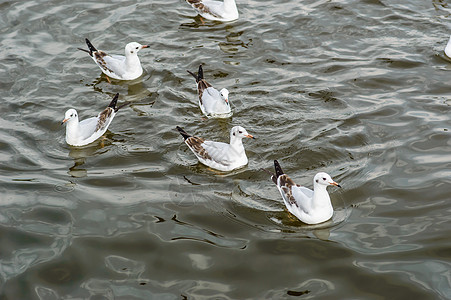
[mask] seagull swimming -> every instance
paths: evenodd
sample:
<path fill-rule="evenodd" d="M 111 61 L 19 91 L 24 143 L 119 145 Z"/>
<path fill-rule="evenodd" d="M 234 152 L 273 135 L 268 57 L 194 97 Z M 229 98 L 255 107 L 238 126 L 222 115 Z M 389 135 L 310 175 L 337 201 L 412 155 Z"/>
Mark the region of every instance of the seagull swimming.
<path fill-rule="evenodd" d="M 203 17 L 209 20 L 224 21 L 232 21 L 238 19 L 239 15 L 235 1 L 236 0 L 226 0 L 222 1 L 210 0 L 186 0 L 188 4 L 189 4 Z"/>
<path fill-rule="evenodd" d="M 230 171 L 245 166 L 248 162 L 244 147 L 242 143 L 242 139 L 243 137 L 255 139 L 252 135 L 248 134 L 244 128 L 240 126 L 236 126 L 231 129 L 230 136 L 230 144 L 219 142 L 207 141 L 202 138 L 190 135 L 184 131 L 181 127 L 177 126 L 176 128 L 184 138 L 186 144 L 189 148 L 196 156 L 200 162 L 214 169 L 222 171 Z"/>
<path fill-rule="evenodd" d="M 280 165 L 276 159 L 274 161 L 276 175 L 264 169 L 264 170 L 272 175 L 271 177 L 272 181 L 276 184 L 279 191 L 289 212 L 296 216 L 301 221 L 307 224 L 318 224 L 329 220 L 333 214 L 333 207 L 331 203 L 329 195 L 326 189 L 330 184 L 338 187 L 342 187 L 333 180 L 327 173 L 321 172 L 315 175 L 313 181 L 313 192 L 312 190 L 294 183 L 292 179 L 284 173 Z"/>
<path fill-rule="evenodd" d="M 138 55 L 139 50 L 150 47 L 147 45 L 142 45 L 136 42 L 128 43 L 125 47 L 125 56 L 119 55 L 110 55 L 103 51 L 95 48 L 87 38 L 85 40 L 89 50 L 78 48 L 78 49 L 88 53 L 97 65 L 99 66 L 103 73 L 112 78 L 122 80 L 134 80 L 142 75 L 143 71 Z"/>
<path fill-rule="evenodd" d="M 199 100 L 199 105 L 202 112 L 205 116 L 210 117 L 224 118 L 229 117 L 232 115 L 230 104 L 228 98 L 229 92 L 225 87 L 219 91 L 212 87 L 203 77 L 203 72 L 202 65 L 199 66 L 197 77 L 194 73 L 187 70 L 187 72 L 193 76 L 196 80 L 198 90 Z"/>
<path fill-rule="evenodd" d="M 118 110 L 128 104 L 128 102 L 118 107 L 116 107 L 119 94 L 117 93 L 112 100 L 106 109 L 101 112 L 95 117 L 88 118 L 79 122 L 77 111 L 74 109 L 70 109 L 66 111 L 64 119 L 61 124 L 66 123 L 66 143 L 73 146 L 83 146 L 92 143 L 105 133 Z"/>
<path fill-rule="evenodd" d="M 451 35 L 450 38 L 444 50 L 445 53 L 448 58 L 451 58 Z"/>

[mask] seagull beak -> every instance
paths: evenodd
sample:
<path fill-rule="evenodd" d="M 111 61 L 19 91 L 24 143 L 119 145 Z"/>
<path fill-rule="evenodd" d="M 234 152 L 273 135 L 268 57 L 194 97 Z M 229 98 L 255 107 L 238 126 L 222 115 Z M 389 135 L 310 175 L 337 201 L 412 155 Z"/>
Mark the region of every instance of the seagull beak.
<path fill-rule="evenodd" d="M 246 135 L 245 136 L 245 137 L 255 139 L 255 137 L 251 136 L 253 135 L 248 134 Z"/>
<path fill-rule="evenodd" d="M 228 105 L 228 99 L 225 99 L 225 101 Z"/>
<path fill-rule="evenodd" d="M 70 119 L 65 119 L 61 122 L 61 126 L 62 125 Z"/>
<path fill-rule="evenodd" d="M 333 181 L 333 182 L 329 184 L 332 185 L 342 188 L 341 187 L 338 183 L 337 183 Z"/>
<path fill-rule="evenodd" d="M 142 45 L 141 48 L 149 48 L 149 45 Z"/>

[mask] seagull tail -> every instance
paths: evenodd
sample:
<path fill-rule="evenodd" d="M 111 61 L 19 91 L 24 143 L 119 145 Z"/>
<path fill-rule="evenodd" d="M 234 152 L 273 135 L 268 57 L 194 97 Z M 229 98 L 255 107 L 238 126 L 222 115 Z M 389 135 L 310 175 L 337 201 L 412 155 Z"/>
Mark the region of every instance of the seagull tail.
<path fill-rule="evenodd" d="M 113 109 L 115 113 L 121 109 L 122 108 L 130 104 L 132 102 L 128 101 L 121 105 L 117 107 L 117 103 L 119 95 L 119 93 L 116 93 L 112 100 L 108 106 L 109 107 Z"/>
<path fill-rule="evenodd" d="M 118 107 L 117 107 L 113 110 L 116 112 L 120 110 L 122 108 L 130 104 L 132 102 L 128 101 L 126 102 Z"/>
<path fill-rule="evenodd" d="M 277 185 L 277 178 L 275 174 L 266 169 L 262 168 L 261 169 L 261 170 L 267 173 L 271 176 L 272 181 Z"/>
<path fill-rule="evenodd" d="M 202 65 L 199 65 L 198 73 L 197 77 L 197 81 L 199 81 L 203 79 L 204 79 L 203 72 L 203 70 Z"/>
<path fill-rule="evenodd" d="M 276 160 L 274 160 L 274 165 L 276 174 L 276 178 L 277 178 L 282 175 L 284 174 L 284 173 L 278 161 Z"/>
<path fill-rule="evenodd" d="M 190 71 L 188 70 L 186 71 L 196 79 L 196 84 L 198 82 L 198 78 L 197 75 L 196 75 Z"/>
<path fill-rule="evenodd" d="M 91 52 L 85 49 L 79 48 L 77 48 L 77 49 L 85 52 L 89 54 L 90 56 L 91 54 Z"/>
<path fill-rule="evenodd" d="M 89 53 L 92 57 L 92 53 L 94 52 L 97 52 L 97 50 L 87 38 L 85 38 L 86 43 L 89 49 Z"/>
<path fill-rule="evenodd" d="M 192 72 L 188 70 L 186 71 L 196 79 L 196 83 L 197 83 L 203 79 L 203 72 L 202 65 L 200 65 L 198 70 L 198 74 L 196 75 Z"/>
<path fill-rule="evenodd" d="M 108 106 L 108 107 L 112 108 L 115 112 L 120 108 L 116 108 L 118 98 L 119 94 L 120 93 L 116 93 L 112 100 Z"/>
<path fill-rule="evenodd" d="M 185 140 L 189 138 L 190 137 L 192 136 L 190 135 L 180 127 L 178 126 L 176 126 L 176 128 L 183 137 Z"/>

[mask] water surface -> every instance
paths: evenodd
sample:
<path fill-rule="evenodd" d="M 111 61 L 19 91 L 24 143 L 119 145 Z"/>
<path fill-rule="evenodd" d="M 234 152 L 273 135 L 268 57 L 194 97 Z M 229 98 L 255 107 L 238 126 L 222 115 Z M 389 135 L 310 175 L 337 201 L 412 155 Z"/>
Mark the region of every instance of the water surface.
<path fill-rule="evenodd" d="M 184 1 L 29 1 L 2 1 L 0 20 L 1 49 L 0 178 L 0 295 L 4 299 L 451 299 L 450 207 L 450 82 L 451 60 L 442 53 L 450 33 L 450 7 L 445 1 L 387 1 L 383 0 L 339 1 L 239 1 L 240 20 L 228 23 L 202 21 Z M 314 174 L 325 170 L 344 188 L 329 188 L 335 211 L 334 219 L 322 225 L 306 226 L 289 215 L 276 188 L 261 168 L 270 168 L 276 158 L 297 183 L 311 187 Z M 239 124 L 258 139 L 244 141 L 250 165 L 228 174 L 218 173 L 198 163 L 174 128 L 178 125 L 190 132 L 210 139 L 227 141 L 230 128 Z M 131 105 L 121 110 L 102 139 L 83 148 L 69 147 L 64 140 L 64 127 L 59 125 L 67 108 L 76 108 L 83 119 L 101 111 L 115 93 L 120 93 L 120 102 L 131 101 Z M 151 45 L 139 53 L 146 72 L 138 81 L 109 83 L 86 54 L 75 49 L 84 46 L 85 36 L 99 48 L 120 55 L 126 43 L 133 41 Z M 195 71 L 203 63 L 206 78 L 218 88 L 229 88 L 234 117 L 222 120 L 204 118 L 199 111 L 194 80 L 185 70 Z"/>

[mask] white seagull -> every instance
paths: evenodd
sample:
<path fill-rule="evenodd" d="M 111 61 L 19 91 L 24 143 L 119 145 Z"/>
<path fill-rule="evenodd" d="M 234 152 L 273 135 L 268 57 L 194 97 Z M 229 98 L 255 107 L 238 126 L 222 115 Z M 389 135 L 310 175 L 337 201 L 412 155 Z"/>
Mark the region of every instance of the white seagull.
<path fill-rule="evenodd" d="M 450 58 L 451 58 L 451 35 L 450 38 L 444 51 L 447 57 Z"/>
<path fill-rule="evenodd" d="M 212 87 L 203 77 L 203 73 L 202 64 L 199 67 L 197 76 L 193 73 L 187 70 L 187 72 L 193 76 L 196 80 L 198 90 L 199 100 L 199 105 L 202 112 L 205 116 L 209 117 L 226 118 L 232 115 L 230 104 L 228 98 L 229 92 L 225 87 L 219 91 Z"/>
<path fill-rule="evenodd" d="M 88 53 L 97 65 L 99 66 L 103 73 L 112 78 L 120 80 L 134 80 L 142 75 L 143 71 L 138 55 L 138 51 L 144 48 L 148 48 L 148 45 L 144 45 L 134 42 L 128 43 L 125 47 L 125 56 L 119 55 L 110 55 L 103 51 L 95 48 L 87 38 L 85 40 L 89 50 L 78 48 L 78 49 Z"/>
<path fill-rule="evenodd" d="M 128 102 L 118 107 L 116 107 L 119 94 L 116 94 L 106 109 L 101 112 L 95 117 L 88 118 L 79 122 L 77 111 L 74 109 L 70 109 L 66 111 L 64 119 L 61 124 L 66 123 L 66 143 L 73 146 L 83 146 L 92 143 L 105 133 L 118 110 L 129 103 Z"/>
<path fill-rule="evenodd" d="M 333 207 L 331 203 L 329 195 L 326 188 L 330 185 L 340 187 L 327 173 L 321 172 L 315 175 L 313 182 L 314 189 L 312 190 L 294 183 L 292 179 L 283 172 L 277 160 L 274 161 L 276 175 L 264 169 L 264 170 L 272 175 L 271 178 L 276 185 L 284 201 L 285 205 L 289 212 L 296 216 L 301 221 L 307 224 L 318 224 L 329 220 L 333 214 Z"/>
<path fill-rule="evenodd" d="M 248 134 L 244 128 L 240 126 L 236 126 L 231 129 L 230 138 L 230 144 L 220 142 L 208 141 L 198 137 L 190 135 L 178 126 L 176 128 L 184 138 L 186 144 L 196 156 L 200 162 L 214 169 L 222 171 L 230 171 L 245 166 L 248 162 L 248 161 L 242 141 L 244 137 L 255 139 L 252 135 Z"/>
<path fill-rule="evenodd" d="M 188 4 L 189 4 L 203 17 L 209 20 L 224 21 L 232 21 L 238 19 L 239 15 L 235 1 L 236 0 L 226 0 L 222 1 L 208 0 L 186 0 Z"/>

